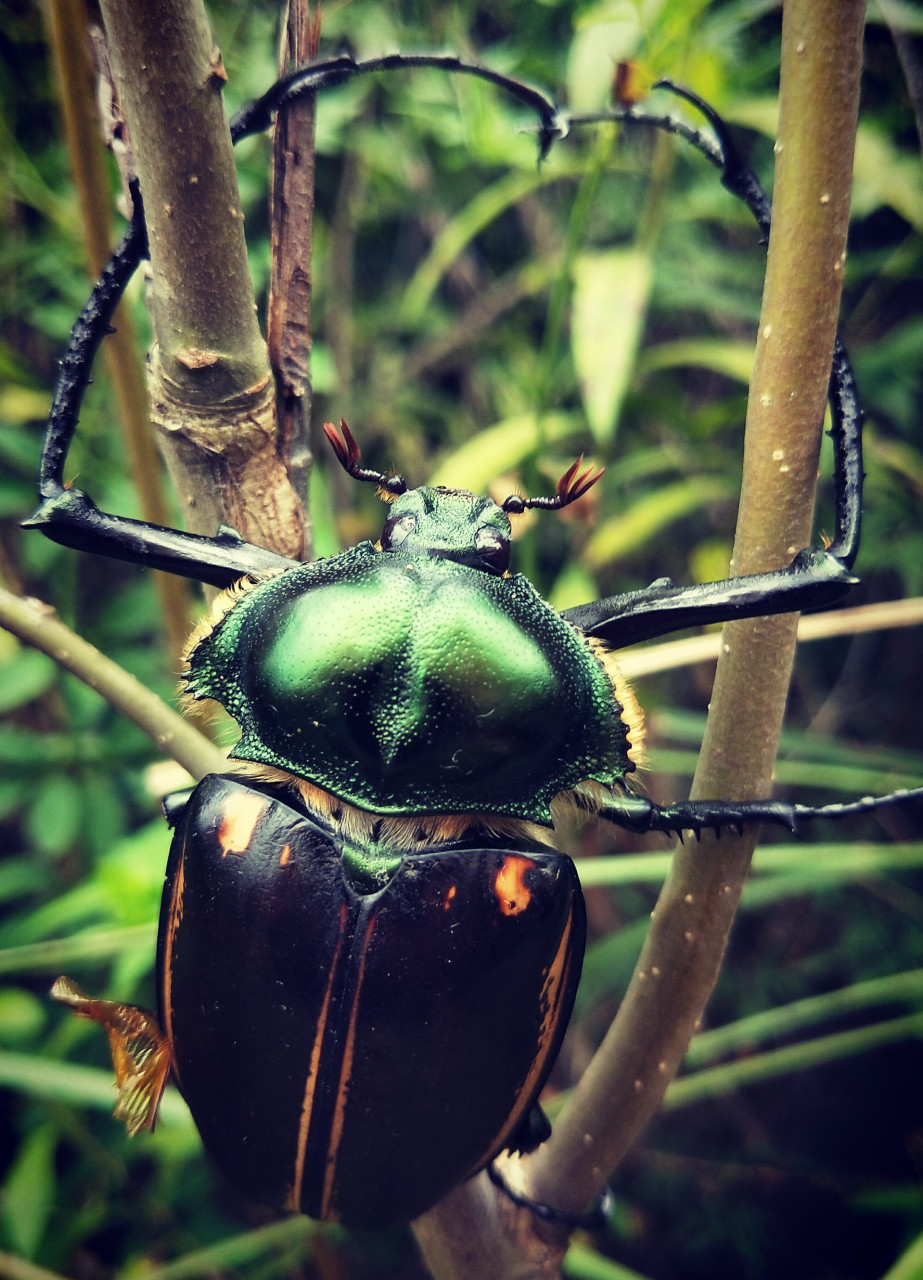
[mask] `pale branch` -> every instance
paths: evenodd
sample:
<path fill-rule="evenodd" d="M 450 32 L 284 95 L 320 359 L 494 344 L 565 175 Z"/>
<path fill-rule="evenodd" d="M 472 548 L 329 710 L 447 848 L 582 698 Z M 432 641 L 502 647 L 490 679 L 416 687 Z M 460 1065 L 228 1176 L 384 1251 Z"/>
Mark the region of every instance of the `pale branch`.
<path fill-rule="evenodd" d="M 311 386 L 310 376 L 312 257 L 314 207 L 316 95 L 307 94 L 277 117 L 273 134 L 272 192 L 270 206 L 271 269 L 267 318 L 268 355 L 274 375 L 279 436 L 277 447 L 302 502 L 306 506 L 311 464 L 310 436 Z M 320 6 L 311 13 L 310 0 L 288 0 L 283 17 L 279 59 L 279 75 L 316 58 L 320 39 Z M 310 523 L 306 523 L 304 558 L 312 558 Z"/>
<path fill-rule="evenodd" d="M 78 198 L 90 274 L 97 279 L 110 255 L 111 196 L 96 101 L 94 69 L 84 0 L 50 0 L 47 8 L 49 36 L 53 54 L 71 169 Z M 144 377 L 131 315 L 126 307 L 118 309 L 116 327 L 105 347 L 107 371 L 117 398 L 119 428 L 125 441 L 128 463 L 144 519 L 155 524 L 170 523 L 164 488 L 164 475 L 151 431 Z M 170 653 L 175 659 L 181 651 L 189 628 L 190 593 L 188 584 L 172 576 L 156 572 L 155 581 Z"/>
<path fill-rule="evenodd" d="M 860 0 L 790 0 L 784 8 L 778 158 L 765 293 L 748 411 L 744 481 L 733 562 L 736 575 L 787 565 L 796 549 L 810 542 L 818 454 L 839 308 L 858 104 L 864 6 Z M 616 1021 L 546 1145 L 525 1162 L 524 1186 L 536 1198 L 575 1212 L 585 1208 L 654 1113 L 683 1056 L 714 986 L 758 831 L 750 827 L 740 837 L 727 833 L 679 847 L 652 919 L 652 926 Z M 726 628 L 706 736 L 692 793 L 696 798 L 768 796 L 794 653 L 797 616 L 731 623 Z"/>
<path fill-rule="evenodd" d="M 176 760 L 196 779 L 227 768 L 227 757 L 201 733 L 133 676 L 67 627 L 49 606 L 33 599 L 23 599 L 0 587 L 0 625 L 26 643 L 47 654 L 60 666 L 75 675 L 145 732 L 163 754 Z"/>
<path fill-rule="evenodd" d="M 130 133 L 146 216 L 152 269 L 151 305 L 154 339 L 150 365 L 153 418 L 161 433 L 161 443 L 189 529 L 211 535 L 222 522 L 233 527 L 247 540 L 298 557 L 303 545 L 303 516 L 276 450 L 275 401 L 266 349 L 257 322 L 232 146 L 220 92 L 226 77 L 200 0 L 162 0 L 156 5 L 138 5 L 129 0 L 103 0 L 102 7 L 112 67 Z"/>

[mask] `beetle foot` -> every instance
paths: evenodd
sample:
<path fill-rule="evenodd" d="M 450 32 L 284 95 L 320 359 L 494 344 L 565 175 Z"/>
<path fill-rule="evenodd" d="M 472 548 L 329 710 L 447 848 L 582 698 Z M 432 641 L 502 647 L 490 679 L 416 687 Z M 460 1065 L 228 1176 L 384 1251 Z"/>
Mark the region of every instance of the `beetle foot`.
<path fill-rule="evenodd" d="M 535 1104 L 529 1110 L 516 1131 L 511 1137 L 506 1149 L 514 1155 L 524 1155 L 533 1152 L 551 1136 L 551 1125 L 543 1109 Z"/>
<path fill-rule="evenodd" d="M 584 1213 L 571 1213 L 537 1201 L 513 1191 L 492 1162 L 486 1169 L 492 1183 L 515 1204 L 530 1211 L 543 1222 L 556 1223 L 570 1228 L 591 1231 L 598 1231 L 606 1227 L 614 1202 L 614 1197 L 611 1189 L 608 1185 L 603 1188 L 592 1208 Z"/>
<path fill-rule="evenodd" d="M 144 1129 L 153 1130 L 160 1101 L 172 1061 L 172 1050 L 154 1015 L 137 1006 L 87 997 L 68 977 L 59 977 L 51 989 L 52 998 L 70 1007 L 77 1015 L 97 1022 L 106 1030 L 116 1076 L 117 1094 L 114 1116 L 125 1123 L 130 1137 Z"/>

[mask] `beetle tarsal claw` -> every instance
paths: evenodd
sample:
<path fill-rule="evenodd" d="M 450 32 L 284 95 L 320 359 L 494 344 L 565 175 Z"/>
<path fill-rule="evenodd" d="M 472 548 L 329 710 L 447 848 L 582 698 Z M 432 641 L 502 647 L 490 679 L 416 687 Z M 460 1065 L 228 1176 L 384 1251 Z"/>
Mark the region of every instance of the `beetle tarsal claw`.
<path fill-rule="evenodd" d="M 614 1197 L 610 1187 L 604 1186 L 593 1206 L 583 1214 L 562 1210 L 535 1200 L 514 1190 L 506 1181 L 496 1162 L 492 1162 L 487 1168 L 488 1177 L 495 1187 L 517 1206 L 528 1210 L 541 1221 L 561 1224 L 571 1229 L 580 1229 L 588 1231 L 600 1231 L 606 1226 L 614 1203 Z"/>
<path fill-rule="evenodd" d="M 161 1031 L 155 1015 L 137 1006 L 89 997 L 68 977 L 59 977 L 51 989 L 52 998 L 71 1008 L 77 1015 L 95 1021 L 107 1031 L 116 1078 L 117 1094 L 114 1117 L 124 1122 L 130 1137 L 145 1129 L 154 1130 L 160 1101 L 171 1066 L 171 1046 Z"/>

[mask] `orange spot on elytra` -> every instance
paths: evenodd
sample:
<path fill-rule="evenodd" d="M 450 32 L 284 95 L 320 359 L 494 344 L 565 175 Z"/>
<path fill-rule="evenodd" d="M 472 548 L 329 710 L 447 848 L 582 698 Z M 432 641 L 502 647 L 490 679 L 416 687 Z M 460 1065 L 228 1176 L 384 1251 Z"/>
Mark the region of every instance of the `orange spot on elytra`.
<path fill-rule="evenodd" d="M 457 896 L 457 885 L 451 885 L 447 892 L 443 904 L 443 910 L 448 911 L 454 898 Z"/>
<path fill-rule="evenodd" d="M 525 883 L 525 873 L 534 866 L 533 860 L 520 856 L 509 856 L 504 859 L 495 879 L 494 890 L 498 900 L 502 914 L 510 916 L 519 914 L 527 909 L 531 900 L 531 891 Z"/>
<path fill-rule="evenodd" d="M 223 816 L 216 835 L 224 858 L 230 853 L 241 855 L 247 852 L 252 841 L 255 830 L 267 807 L 266 799 L 251 793 L 229 795 L 226 801 Z"/>
<path fill-rule="evenodd" d="M 288 843 L 283 846 L 279 856 L 279 866 L 283 867 L 287 865 L 291 859 L 291 847 Z"/>

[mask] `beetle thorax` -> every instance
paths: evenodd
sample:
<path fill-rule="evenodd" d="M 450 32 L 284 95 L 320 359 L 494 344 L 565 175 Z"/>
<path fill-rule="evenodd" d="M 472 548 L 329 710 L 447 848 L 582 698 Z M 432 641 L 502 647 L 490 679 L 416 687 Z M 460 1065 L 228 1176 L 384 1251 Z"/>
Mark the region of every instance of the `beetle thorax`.
<path fill-rule="evenodd" d="M 190 651 L 188 685 L 195 698 L 215 698 L 238 722 L 243 732 L 232 756 L 285 770 L 358 808 L 382 815 L 485 815 L 550 825 L 553 797 L 587 780 L 616 785 L 632 767 L 627 730 L 606 671 L 581 636 L 543 602 L 525 578 L 476 568 L 433 550 L 403 549 L 406 539 L 385 551 L 365 543 L 333 559 L 303 566 L 262 583 L 238 598 Z M 472 497 L 417 489 L 393 505 L 401 519 L 409 514 L 404 498 L 441 508 L 444 500 L 472 511 Z M 490 500 L 479 500 L 492 521 Z M 432 524 L 424 524 L 427 540 L 432 543 Z"/>

